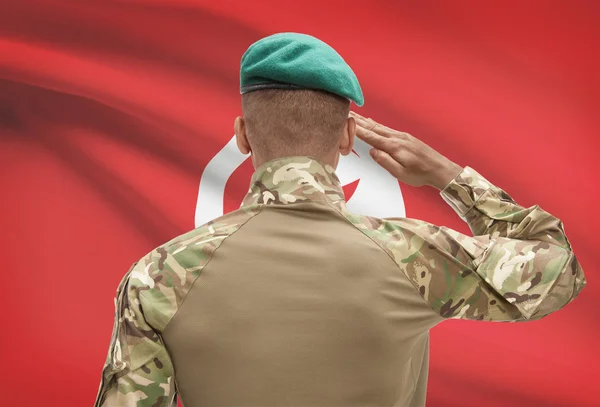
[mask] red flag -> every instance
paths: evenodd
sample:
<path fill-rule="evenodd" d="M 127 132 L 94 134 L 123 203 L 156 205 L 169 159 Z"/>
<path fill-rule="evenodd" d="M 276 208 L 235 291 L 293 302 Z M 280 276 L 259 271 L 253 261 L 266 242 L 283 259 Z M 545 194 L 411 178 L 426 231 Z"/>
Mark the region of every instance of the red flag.
<path fill-rule="evenodd" d="M 234 117 L 240 114 L 238 75 L 240 56 L 251 43 L 273 32 L 292 31 L 312 34 L 332 45 L 354 69 L 365 92 L 365 107 L 358 112 L 420 138 L 461 165 L 470 165 L 525 206 L 538 205 L 560 218 L 589 281 L 581 296 L 564 310 L 537 322 L 512 324 L 447 321 L 433 329 L 428 406 L 596 406 L 594 382 L 600 357 L 595 336 L 600 334 L 600 321 L 595 310 L 595 235 L 600 229 L 597 213 L 599 159 L 600 56 L 600 7 L 594 1 L 555 2 L 384 2 L 253 2 L 172 0 L 74 2 L 65 0 L 22 0 L 0 4 L 0 152 L 2 204 L 1 225 L 4 327 L 0 349 L 4 363 L 0 405 L 35 406 L 91 405 L 96 394 L 112 328 L 114 292 L 129 266 L 152 248 L 194 227 L 201 177 L 208 177 L 208 188 L 223 190 L 206 199 L 223 199 L 223 211 L 236 209 L 247 189 L 252 168 L 248 160 L 228 173 L 207 172 L 209 164 L 231 139 Z M 397 215 L 419 218 L 469 233 L 468 228 L 432 189 L 402 186 Z M 374 184 L 345 169 L 349 200 Z"/>

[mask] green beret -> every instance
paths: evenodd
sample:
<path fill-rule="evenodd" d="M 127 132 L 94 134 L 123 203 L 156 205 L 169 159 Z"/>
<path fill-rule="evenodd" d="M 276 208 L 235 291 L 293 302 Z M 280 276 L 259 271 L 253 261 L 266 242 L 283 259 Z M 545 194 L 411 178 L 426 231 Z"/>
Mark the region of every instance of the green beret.
<path fill-rule="evenodd" d="M 365 104 L 361 88 L 356 76 L 350 67 L 334 49 L 322 41 L 312 36 L 298 33 L 279 33 L 264 38 L 252 44 L 242 56 L 240 72 L 240 94 L 257 90 L 273 88 L 280 89 L 315 89 L 328 91 L 353 101 L 359 106 Z"/>

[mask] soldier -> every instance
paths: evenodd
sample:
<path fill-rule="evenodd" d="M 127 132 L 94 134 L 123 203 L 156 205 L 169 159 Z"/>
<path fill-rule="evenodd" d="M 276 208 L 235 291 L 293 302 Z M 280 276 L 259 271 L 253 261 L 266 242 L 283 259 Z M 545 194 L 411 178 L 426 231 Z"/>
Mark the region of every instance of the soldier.
<path fill-rule="evenodd" d="M 241 59 L 242 116 L 235 119 L 236 140 L 242 153 L 250 153 L 256 171 L 240 208 L 176 238 L 155 249 L 134 264 L 117 289 L 115 326 L 95 406 L 175 406 L 178 394 L 186 407 L 245 406 L 359 407 L 376 406 L 425 406 L 430 329 L 447 318 L 485 321 L 528 321 L 542 318 L 571 302 L 586 285 L 585 277 L 565 235 L 561 221 L 536 205 L 525 209 L 471 167 L 461 167 L 411 135 L 387 127 L 349 111 L 350 100 L 361 106 L 364 98 L 355 74 L 335 50 L 314 37 L 289 32 L 266 37 L 250 46 Z M 336 168 L 340 156 L 351 153 L 355 135 L 373 146 L 373 159 L 402 182 L 415 186 L 429 185 L 439 190 L 441 196 L 471 228 L 474 237 L 416 219 L 402 218 L 380 219 L 348 212 Z"/>

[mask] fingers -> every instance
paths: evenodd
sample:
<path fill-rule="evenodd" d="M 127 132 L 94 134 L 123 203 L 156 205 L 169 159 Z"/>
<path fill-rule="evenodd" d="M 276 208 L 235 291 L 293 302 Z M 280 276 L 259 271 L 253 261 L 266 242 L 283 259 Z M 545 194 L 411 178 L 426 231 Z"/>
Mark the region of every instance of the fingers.
<path fill-rule="evenodd" d="M 405 168 L 396 160 L 392 156 L 386 152 L 381 150 L 375 149 L 371 149 L 370 154 L 373 159 L 382 167 L 386 170 L 397 179 L 402 179 L 405 173 Z"/>
<path fill-rule="evenodd" d="M 388 136 L 382 132 L 384 126 L 378 123 L 371 119 L 367 118 L 365 118 L 353 112 L 350 112 L 350 116 L 354 118 L 357 124 L 357 126 L 362 127 L 367 130 L 374 131 L 376 126 L 378 130 L 377 133 L 383 136 Z"/>
<path fill-rule="evenodd" d="M 409 135 L 396 131 L 364 117 L 354 112 L 350 112 L 350 116 L 354 118 L 356 122 L 356 136 L 375 148 L 370 150 L 370 155 L 377 163 L 392 175 L 398 179 L 406 179 L 407 170 L 397 159 L 397 152 L 404 147 L 409 141 Z"/>
<path fill-rule="evenodd" d="M 365 118 L 361 115 L 353 111 L 350 111 L 349 114 L 350 115 L 356 118 L 359 118 L 365 120 L 367 119 Z"/>
<path fill-rule="evenodd" d="M 358 126 L 365 128 L 369 130 L 373 131 L 382 136 L 389 137 L 394 137 L 403 140 L 409 140 L 413 137 L 410 134 L 403 132 L 398 131 L 381 124 L 369 118 L 365 118 L 357 113 L 352 111 L 351 110 L 349 116 L 354 118 Z"/>
<path fill-rule="evenodd" d="M 360 139 L 364 141 L 368 144 L 380 150 L 388 152 L 392 152 L 395 147 L 398 147 L 398 140 L 381 135 L 377 133 L 378 125 L 374 130 L 370 130 L 358 124 L 356 128 L 356 136 Z"/>
<path fill-rule="evenodd" d="M 374 125 L 378 125 L 380 126 L 382 125 L 370 118 L 366 118 L 359 114 L 353 111 L 350 111 L 350 116 L 354 117 L 357 122 L 362 124 L 364 126 L 370 128 L 374 126 Z"/>
<path fill-rule="evenodd" d="M 367 143 L 381 150 L 389 151 L 392 146 L 388 137 L 381 130 L 382 126 L 373 120 L 364 118 L 364 117 L 354 112 L 350 112 L 350 114 L 355 120 L 357 125 L 356 130 L 356 136 Z"/>

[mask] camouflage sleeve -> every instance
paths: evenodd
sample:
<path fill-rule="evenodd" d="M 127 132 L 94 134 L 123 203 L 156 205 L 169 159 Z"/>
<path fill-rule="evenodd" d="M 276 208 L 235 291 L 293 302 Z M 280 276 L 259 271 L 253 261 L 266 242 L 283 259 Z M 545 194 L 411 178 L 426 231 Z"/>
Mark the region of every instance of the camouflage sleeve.
<path fill-rule="evenodd" d="M 393 219 L 394 224 L 401 227 L 403 238 L 408 240 L 413 253 L 397 262 L 424 298 L 441 317 L 446 318 L 497 321 L 520 321 L 538 319 L 562 308 L 576 297 L 586 284 L 584 274 L 565 234 L 560 220 L 543 210 L 537 205 L 527 208 L 521 207 L 505 192 L 492 184 L 470 167 L 466 167 L 439 193 L 469 225 L 475 236 L 468 236 L 447 228 L 412 219 Z"/>
<path fill-rule="evenodd" d="M 101 383 L 94 407 L 167 407 L 176 406 L 176 395 L 172 363 L 159 334 L 145 319 L 143 307 L 146 302 L 142 292 L 148 288 L 142 272 L 144 263 L 140 262 L 133 265 L 118 286 L 115 302 L 115 318 L 113 332 L 106 362 L 103 369 Z"/>

